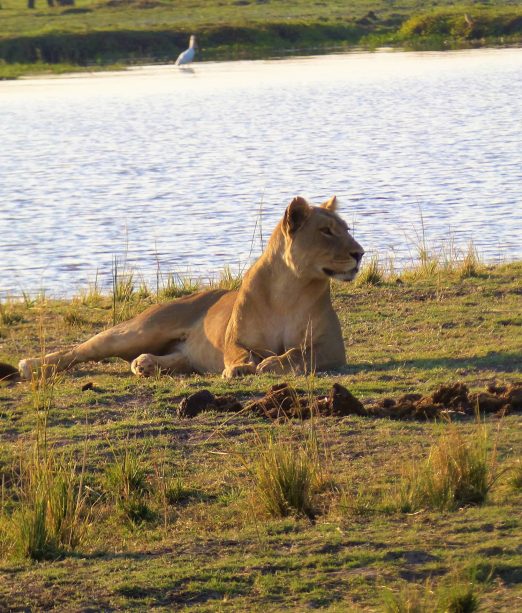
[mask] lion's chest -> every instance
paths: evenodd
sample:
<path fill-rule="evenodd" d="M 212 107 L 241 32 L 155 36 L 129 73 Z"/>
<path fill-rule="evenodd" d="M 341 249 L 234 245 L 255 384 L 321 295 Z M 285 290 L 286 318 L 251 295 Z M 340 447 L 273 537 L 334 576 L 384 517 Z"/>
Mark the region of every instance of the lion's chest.
<path fill-rule="evenodd" d="M 279 355 L 290 349 L 301 345 L 305 339 L 306 333 L 306 326 L 291 316 L 282 316 L 279 314 L 272 314 L 264 320 L 262 338 L 258 339 L 259 344 L 265 348 L 268 352 Z"/>

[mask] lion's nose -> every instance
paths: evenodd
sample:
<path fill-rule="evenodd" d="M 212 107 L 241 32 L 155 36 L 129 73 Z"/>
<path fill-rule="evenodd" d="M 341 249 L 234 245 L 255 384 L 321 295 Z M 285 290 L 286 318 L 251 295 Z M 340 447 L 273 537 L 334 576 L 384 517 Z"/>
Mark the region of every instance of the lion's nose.
<path fill-rule="evenodd" d="M 355 260 L 357 264 L 359 264 L 363 256 L 364 252 L 351 252 L 350 254 Z"/>

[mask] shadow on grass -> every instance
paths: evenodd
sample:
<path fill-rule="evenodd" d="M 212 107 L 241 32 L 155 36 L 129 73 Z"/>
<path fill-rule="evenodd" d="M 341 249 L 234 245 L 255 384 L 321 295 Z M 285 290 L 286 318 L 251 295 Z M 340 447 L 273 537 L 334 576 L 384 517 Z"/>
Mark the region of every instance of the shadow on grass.
<path fill-rule="evenodd" d="M 224 597 L 245 595 L 251 590 L 251 583 L 235 581 L 234 584 L 226 587 L 210 589 L 202 586 L 200 590 L 188 589 L 185 586 L 201 579 L 198 577 L 192 577 L 172 582 L 170 585 L 162 586 L 123 586 L 117 589 L 116 593 L 126 598 L 139 601 L 145 599 L 149 605 L 151 600 L 155 606 L 162 605 L 178 605 L 189 604 L 193 605 L 210 601 L 218 600 L 222 601 Z"/>
<path fill-rule="evenodd" d="M 364 362 L 360 364 L 350 364 L 331 373 L 332 375 L 339 374 L 358 374 L 366 371 L 379 372 L 384 372 L 396 370 L 400 368 L 409 368 L 422 370 L 451 369 L 495 370 L 501 372 L 517 372 L 522 362 L 522 351 L 514 352 L 500 352 L 492 351 L 484 356 L 474 357 L 456 357 L 420 358 L 408 360 L 392 360 L 385 362 Z M 74 380 L 101 374 L 110 374 L 94 366 L 90 368 L 76 369 L 73 375 Z M 212 385 L 216 382 L 211 379 L 188 383 L 190 387 L 202 387 Z M 119 379 L 128 379 L 131 375 L 130 371 L 114 371 L 109 376 Z M 120 401 L 132 396 L 132 394 L 121 395 Z M 98 392 L 106 392 L 106 389 L 96 388 Z"/>
<path fill-rule="evenodd" d="M 368 363 L 357 365 L 351 365 L 340 371 L 344 374 L 358 374 L 366 371 L 379 372 L 383 372 L 396 370 L 400 368 L 409 368 L 423 370 L 445 369 L 454 370 L 458 369 L 491 370 L 502 372 L 519 372 L 522 361 L 522 352 L 489 352 L 487 355 L 478 357 L 469 357 L 455 358 L 451 357 L 429 358 L 422 358 L 410 360 L 391 360 L 387 362 Z"/>
<path fill-rule="evenodd" d="M 519 564 L 506 562 L 484 562 L 478 564 L 475 570 L 477 581 L 489 581 L 495 578 L 499 578 L 507 585 L 517 585 L 522 584 L 522 568 Z"/>

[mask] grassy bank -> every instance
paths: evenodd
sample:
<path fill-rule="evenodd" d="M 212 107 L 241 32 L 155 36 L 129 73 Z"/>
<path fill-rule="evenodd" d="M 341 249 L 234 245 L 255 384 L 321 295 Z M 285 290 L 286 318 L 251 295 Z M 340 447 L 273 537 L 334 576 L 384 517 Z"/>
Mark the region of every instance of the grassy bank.
<path fill-rule="evenodd" d="M 281 0 L 206 2 L 196 6 L 187 0 L 107 0 L 78 0 L 73 7 L 49 7 L 40 0 L 31 11 L 22 0 L 4 0 L 0 12 L 2 23 L 0 40 L 0 77 L 9 78 L 26 73 L 32 64 L 40 72 L 46 67 L 61 64 L 77 66 L 173 61 L 181 50 L 187 47 L 189 33 L 198 34 L 201 60 L 263 57 L 292 53 L 318 52 L 322 49 L 347 49 L 354 46 L 374 47 L 380 45 L 445 48 L 474 45 L 519 43 L 522 38 L 522 12 L 517 0 L 457 6 L 448 0 L 432 3 L 407 0 L 399 5 L 383 0 L 358 0 L 348 3 L 338 0 L 312 4 L 303 0 L 285 1 Z"/>
<path fill-rule="evenodd" d="M 141 380 L 131 375 L 127 364 L 113 360 L 81 366 L 54 380 L 0 386 L 0 602 L 9 609 L 106 610 L 192 607 L 195 611 L 296 610 L 321 607 L 333 611 L 411 610 L 424 611 L 512 610 L 520 591 L 519 509 L 521 501 L 520 414 L 486 418 L 482 426 L 469 419 L 457 423 L 409 422 L 353 416 L 276 424 L 244 414 L 203 413 L 192 419 L 175 416 L 181 397 L 203 388 L 245 399 L 258 396 L 280 379 L 264 375 L 226 383 L 217 376 L 164 377 Z M 347 386 L 362 402 L 409 392 L 429 393 L 439 384 L 463 381 L 472 389 L 521 381 L 520 263 L 485 267 L 471 257 L 447 267 L 428 258 L 399 276 L 383 269 L 376 260 L 368 265 L 358 285 L 335 285 L 334 298 L 349 354 L 349 365 L 341 372 L 289 381 L 306 391 L 324 394 L 335 381 Z M 75 343 L 154 302 L 191 290 L 191 283 L 174 280 L 155 291 L 120 277 L 113 296 L 101 296 L 94 286 L 70 302 L 43 298 L 3 303 L 0 310 L 0 362 Z M 225 273 L 219 283 L 231 287 L 238 281 Z M 454 466 L 459 467 L 457 489 L 450 484 Z"/>

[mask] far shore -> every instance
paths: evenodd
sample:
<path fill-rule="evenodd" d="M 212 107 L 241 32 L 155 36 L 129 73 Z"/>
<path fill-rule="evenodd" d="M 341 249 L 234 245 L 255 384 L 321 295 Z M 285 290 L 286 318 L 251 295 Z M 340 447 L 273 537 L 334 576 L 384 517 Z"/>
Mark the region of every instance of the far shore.
<path fill-rule="evenodd" d="M 334 2 L 309 6 L 304 0 L 291 7 L 279 0 L 261 3 L 234 2 L 232 6 L 210 2 L 195 13 L 188 2 L 182 0 L 171 6 L 166 3 L 143 10 L 144 6 L 128 1 L 120 6 L 98 3 L 93 0 L 77 0 L 74 9 L 36 7 L 35 11 L 28 10 L 16 0 L 7 0 L 1 10 L 3 26 L 0 36 L 0 80 L 44 74 L 124 70 L 129 67 L 153 64 L 172 64 L 187 45 L 189 34 L 196 33 L 198 42 L 197 61 L 251 60 L 357 51 L 375 51 L 384 47 L 404 51 L 438 51 L 487 47 L 517 47 L 522 45 L 522 8 L 509 3 L 495 7 L 459 5 L 443 1 L 426 7 L 420 14 L 415 5 L 407 2 L 399 8 L 379 0 L 366 3 L 355 2 L 349 7 L 339 6 Z"/>
<path fill-rule="evenodd" d="M 6 67 L 0 64 L 0 82 L 57 79 L 74 77 L 85 78 L 96 76 L 126 75 L 130 76 L 137 73 L 148 74 L 164 69 L 172 71 L 176 69 L 187 72 L 187 68 L 178 69 L 173 61 L 159 61 L 155 62 L 149 60 L 142 63 L 117 63 L 113 64 L 81 66 L 65 64 L 46 64 L 40 63 L 29 65 L 15 65 L 12 69 L 16 74 L 12 76 L 2 76 L 2 69 Z M 219 64 L 254 61 L 273 61 L 316 57 L 326 55 L 350 55 L 374 53 L 422 53 L 466 51 L 473 50 L 515 50 L 522 49 L 522 43 L 507 45 L 464 46 L 448 49 L 417 49 L 409 47 L 390 46 L 373 48 L 337 46 L 319 49 L 302 49 L 288 50 L 263 57 L 237 57 L 232 59 L 223 57 L 216 59 L 201 58 L 193 63 L 189 70 L 197 69 L 198 66 L 209 66 Z"/>

